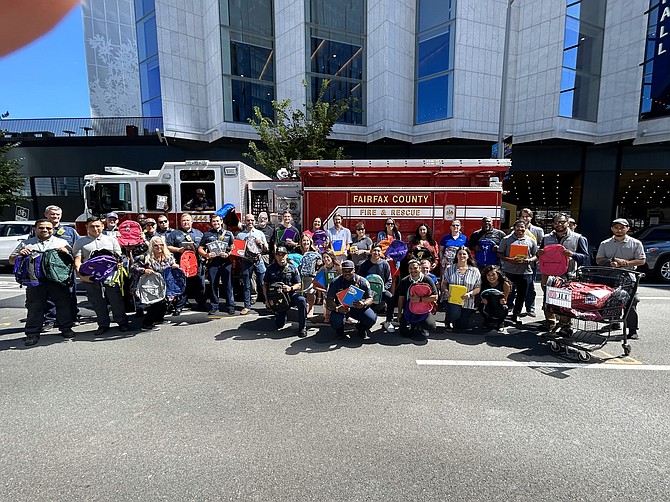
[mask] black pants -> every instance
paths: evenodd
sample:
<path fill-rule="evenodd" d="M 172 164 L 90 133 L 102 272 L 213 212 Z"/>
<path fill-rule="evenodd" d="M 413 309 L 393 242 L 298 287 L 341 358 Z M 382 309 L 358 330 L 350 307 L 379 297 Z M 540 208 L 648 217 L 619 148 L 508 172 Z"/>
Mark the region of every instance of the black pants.
<path fill-rule="evenodd" d="M 44 311 L 48 300 L 51 299 L 55 305 L 55 318 L 57 327 L 62 331 L 65 329 L 70 329 L 73 325 L 71 303 L 71 295 L 67 286 L 54 282 L 44 280 L 37 286 L 28 286 L 26 289 L 26 298 L 27 318 L 25 326 L 25 332 L 28 337 L 33 337 L 38 336 L 42 328 L 44 320 Z"/>
<path fill-rule="evenodd" d="M 521 312 L 524 306 L 528 288 L 529 283 L 527 275 L 522 274 L 513 274 L 507 273 L 506 275 L 516 289 L 516 295 L 514 300 L 513 315 L 518 316 Z"/>
<path fill-rule="evenodd" d="M 167 302 L 164 300 L 159 302 L 151 304 L 146 307 L 146 312 L 143 321 L 142 327 L 149 328 L 153 326 L 154 324 L 163 322 L 166 313 L 167 307 Z"/>

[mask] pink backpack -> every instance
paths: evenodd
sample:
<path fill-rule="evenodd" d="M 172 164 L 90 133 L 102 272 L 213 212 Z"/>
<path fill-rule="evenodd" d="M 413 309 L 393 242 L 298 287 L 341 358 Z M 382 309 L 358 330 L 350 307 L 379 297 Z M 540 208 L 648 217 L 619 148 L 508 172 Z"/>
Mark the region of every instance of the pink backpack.
<path fill-rule="evenodd" d="M 131 220 L 124 220 L 119 224 L 117 240 L 121 246 L 127 246 L 131 247 L 143 243 L 144 239 L 142 235 L 142 227 L 138 222 Z"/>
<path fill-rule="evenodd" d="M 569 257 L 563 254 L 566 248 L 560 244 L 550 244 L 543 248 L 544 252 L 539 258 L 539 266 L 540 272 L 544 275 L 560 276 L 565 274 L 567 272 L 569 263 Z"/>

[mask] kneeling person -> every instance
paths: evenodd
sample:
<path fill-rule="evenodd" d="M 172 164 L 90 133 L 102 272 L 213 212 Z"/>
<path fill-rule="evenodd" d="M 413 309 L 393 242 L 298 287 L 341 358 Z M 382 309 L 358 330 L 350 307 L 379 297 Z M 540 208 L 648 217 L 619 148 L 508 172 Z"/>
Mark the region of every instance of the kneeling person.
<path fill-rule="evenodd" d="M 336 331 L 338 338 L 343 338 L 346 318 L 351 318 L 358 321 L 357 328 L 358 335 L 362 338 L 367 338 L 371 327 L 375 324 L 377 317 L 375 313 L 371 308 L 373 297 L 368 280 L 354 273 L 355 266 L 351 260 L 344 260 L 341 266 L 342 274 L 329 284 L 326 301 L 328 309 L 331 310 L 330 325 Z M 349 306 L 343 305 L 339 300 L 336 294 L 344 290 L 348 290 L 352 285 L 363 291 L 362 297 L 354 302 Z"/>
<path fill-rule="evenodd" d="M 437 301 L 438 297 L 437 287 L 431 278 L 423 274 L 421 270 L 420 262 L 415 259 L 411 259 L 408 264 L 409 275 L 402 279 L 399 284 L 397 291 L 398 297 L 398 316 L 400 323 L 400 332 L 402 336 L 409 337 L 415 336 L 418 339 L 428 338 L 429 332 L 436 330 L 435 315 L 430 311 L 422 315 L 412 314 L 409 308 L 409 302 L 428 303 L 432 304 Z M 430 289 L 430 295 L 421 297 L 413 295 L 410 291 L 411 286 L 419 283 L 426 284 Z"/>
<path fill-rule="evenodd" d="M 290 305 L 296 307 L 298 312 L 298 336 L 303 337 L 307 336 L 306 322 L 307 312 L 307 307 L 306 298 L 300 293 L 302 285 L 301 277 L 297 269 L 292 263 L 288 262 L 288 252 L 285 246 L 278 246 L 275 252 L 275 262 L 269 265 L 265 273 L 263 288 L 264 295 L 268 309 L 273 310 L 272 306 L 269 300 L 268 291 L 270 285 L 277 283 L 283 283 L 282 289 L 289 299 Z M 275 322 L 277 329 L 281 329 L 285 324 L 288 310 L 274 312 Z"/>

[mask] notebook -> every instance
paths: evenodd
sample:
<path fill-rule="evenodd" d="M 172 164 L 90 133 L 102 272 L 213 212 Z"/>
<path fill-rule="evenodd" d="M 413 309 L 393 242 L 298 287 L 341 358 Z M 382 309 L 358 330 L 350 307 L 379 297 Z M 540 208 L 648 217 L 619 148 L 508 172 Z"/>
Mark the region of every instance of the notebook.
<path fill-rule="evenodd" d="M 337 297 L 344 306 L 351 307 L 354 302 L 361 299 L 363 297 L 364 291 L 354 286 L 350 286 L 349 288 L 341 291 L 337 293 Z"/>
<path fill-rule="evenodd" d="M 448 303 L 464 306 L 465 300 L 461 297 L 467 293 L 467 288 L 461 285 L 449 284 L 449 294 Z"/>

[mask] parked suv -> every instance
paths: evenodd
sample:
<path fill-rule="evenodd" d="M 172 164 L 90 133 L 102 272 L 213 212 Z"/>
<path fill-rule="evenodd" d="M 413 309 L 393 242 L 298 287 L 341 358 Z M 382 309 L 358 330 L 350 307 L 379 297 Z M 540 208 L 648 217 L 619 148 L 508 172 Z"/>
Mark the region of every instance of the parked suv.
<path fill-rule="evenodd" d="M 34 221 L 0 221 L 0 266 L 5 266 L 9 264 L 8 258 L 12 251 L 16 248 L 20 241 L 27 239 L 34 224 Z"/>
<path fill-rule="evenodd" d="M 663 282 L 670 283 L 670 224 L 664 224 L 646 228 L 640 231 L 635 237 L 641 241 L 644 247 L 646 255 L 646 264 L 642 269 L 653 274 Z"/>

